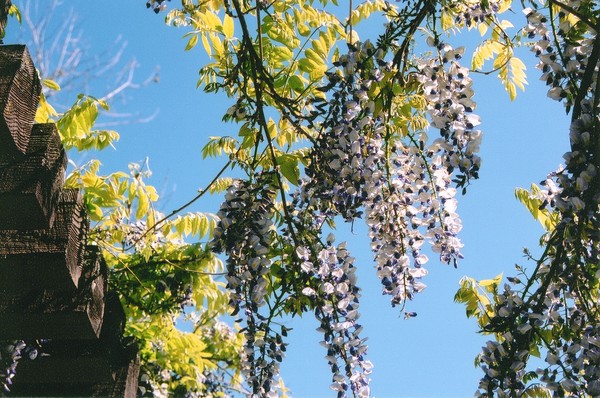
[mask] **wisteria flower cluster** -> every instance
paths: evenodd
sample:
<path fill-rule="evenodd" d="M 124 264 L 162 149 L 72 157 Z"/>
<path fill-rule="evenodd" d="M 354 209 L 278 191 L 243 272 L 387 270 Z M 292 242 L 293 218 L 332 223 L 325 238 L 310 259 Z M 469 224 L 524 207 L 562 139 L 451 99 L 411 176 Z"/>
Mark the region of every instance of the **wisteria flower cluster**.
<path fill-rule="evenodd" d="M 558 16 L 544 16 L 541 12 L 530 9 L 524 9 L 528 23 L 523 30 L 530 38 L 538 38 L 532 49 L 540 61 L 537 66 L 543 73 L 541 78 L 549 86 L 548 97 L 563 102 L 568 110 L 573 109 L 573 116 L 569 134 L 572 150 L 564 155 L 567 167 L 549 176 L 555 183 L 549 188 L 552 192 L 550 198 L 554 199 L 549 205 L 562 213 L 576 213 L 586 208 L 586 218 L 594 219 L 598 216 L 597 206 L 600 196 L 595 190 L 587 190 L 595 185 L 598 163 L 594 147 L 597 125 L 597 92 L 596 88 L 598 55 L 594 29 L 582 22 L 574 26 L 574 18 L 563 12 Z M 558 18 L 559 28 L 555 36 L 551 37 L 552 31 L 548 28 L 549 18 Z M 582 2 L 576 1 L 568 3 L 575 11 L 583 6 Z M 571 220 L 573 216 L 566 214 L 566 220 Z"/>
<path fill-rule="evenodd" d="M 310 164 L 307 168 L 307 180 L 302 184 L 298 197 L 320 211 L 325 218 L 340 215 L 350 222 L 365 212 L 379 275 L 382 281 L 384 294 L 391 295 L 393 305 L 402 303 L 424 288 L 421 278 L 428 273 L 422 266 L 429 260 L 420 247 L 429 240 L 443 262 L 456 264 L 462 245 L 457 235 L 462 227 L 456 211 L 455 188 L 450 187 L 453 175 L 459 185 L 466 185 L 470 179 L 477 178 L 481 159 L 477 156 L 482 132 L 475 130 L 480 118 L 472 112 L 475 106 L 468 70 L 457 63 L 464 49 L 453 50 L 449 45 L 439 45 L 440 57 L 418 63 L 416 78 L 422 85 L 433 126 L 440 130 L 440 137 L 429 144 L 427 134 L 414 132 L 407 137 L 383 138 L 387 133 L 386 124 L 392 110 L 382 110 L 375 114 L 375 103 L 366 93 L 392 71 L 392 65 L 384 60 L 385 53 L 368 42 L 353 44 L 348 54 L 341 56 L 337 64 L 340 72 L 328 74 L 330 82 L 326 89 L 334 92 L 330 103 L 332 112 L 322 125 L 324 129 L 313 150 Z"/>
<path fill-rule="evenodd" d="M 8 341 L 0 342 L 0 384 L 2 388 L 2 392 L 0 394 L 9 393 L 16 371 L 19 361 L 23 359 L 33 360 L 37 358 L 39 348 L 38 344 L 28 344 L 22 340 L 17 340 L 15 341 Z"/>
<path fill-rule="evenodd" d="M 428 273 L 424 266 L 430 260 L 422 251 L 423 244 L 427 241 L 431 242 L 433 251 L 439 253 L 441 260 L 447 263 L 455 262 L 463 256 L 460 252 L 462 244 L 457 236 L 462 227 L 460 219 L 455 212 L 457 205 L 455 197 L 456 189 L 451 187 L 450 174 L 442 165 L 442 158 L 436 155 L 433 149 L 424 154 L 418 147 L 412 146 L 395 148 L 391 159 L 394 166 L 394 173 L 389 183 L 383 185 L 369 197 L 367 208 L 367 221 L 372 248 L 375 254 L 377 272 L 384 286 L 384 293 L 392 296 L 392 305 L 402 304 L 405 300 L 413 298 L 415 293 L 422 291 L 426 287 L 420 279 Z M 424 133 L 420 139 L 427 139 Z"/>
<path fill-rule="evenodd" d="M 340 216 L 349 222 L 364 216 L 368 225 L 378 274 L 383 286 L 383 293 L 391 296 L 392 305 L 402 304 L 426 287 L 421 280 L 428 272 L 424 267 L 429 259 L 421 247 L 428 241 L 444 263 L 454 263 L 462 257 L 459 235 L 462 225 L 457 213 L 456 188 L 452 187 L 452 176 L 463 175 L 456 182 L 465 186 L 470 178 L 478 178 L 480 131 L 474 129 L 480 119 L 472 113 L 475 106 L 468 70 L 457 65 L 462 50 L 454 51 L 448 46 L 441 46 L 442 57 L 420 64 L 415 76 L 425 94 L 426 109 L 430 112 L 434 126 L 440 130 L 440 137 L 430 143 L 426 132 L 411 132 L 407 135 L 389 132 L 389 120 L 396 111 L 393 104 L 377 108 L 375 100 L 366 93 L 394 72 L 392 63 L 384 61 L 385 51 L 376 48 L 369 42 L 352 44 L 347 54 L 342 55 L 336 63 L 338 70 L 328 74 L 329 83 L 322 90 L 330 93 L 329 114 L 320 122 L 321 131 L 312 150 L 306 173 L 293 197 L 288 211 L 295 216 L 294 221 L 309 237 L 320 236 L 325 221 Z M 308 239 L 296 251 L 303 274 L 312 277 L 301 293 L 312 298 L 327 352 L 327 357 L 333 373 L 333 387 L 342 397 L 349 388 L 355 396 L 368 396 L 371 365 L 366 359 L 366 348 L 359 334 L 362 329 L 358 323 L 358 289 L 355 284 L 354 265 L 344 244 L 335 247 L 331 235 L 324 244 Z M 414 316 L 414 312 L 406 312 L 407 317 Z M 289 230 L 284 236 L 293 235 Z"/>
<path fill-rule="evenodd" d="M 496 1 L 487 2 L 471 1 L 466 2 L 458 1 L 449 1 L 444 4 L 446 9 L 452 14 L 455 15 L 455 21 L 457 25 L 464 25 L 469 28 L 487 20 L 493 19 L 495 15 L 499 10 L 501 6 L 501 1 Z"/>
<path fill-rule="evenodd" d="M 313 283 L 311 287 L 304 288 L 302 293 L 316 301 L 315 315 L 321 326 L 317 330 L 324 334 L 324 339 L 321 343 L 327 350 L 326 357 L 333 375 L 331 388 L 336 391 L 339 397 L 344 397 L 349 388 L 356 397 L 370 397 L 369 381 L 368 375 L 371 373 L 372 365 L 366 358 L 367 347 L 364 339 L 359 335 L 363 328 L 357 321 L 360 315 L 358 311 L 360 292 L 356 282 L 354 258 L 350 256 L 345 243 L 334 246 L 334 237 L 331 233 L 327 239 L 326 243 L 317 254 L 316 259 L 307 247 L 298 247 L 296 251 L 298 257 L 301 262 L 301 268 L 304 273 L 312 277 Z"/>
<path fill-rule="evenodd" d="M 481 142 L 481 131 L 476 129 L 480 122 L 480 117 L 472 112 L 477 107 L 473 99 L 474 92 L 468 68 L 461 66 L 459 62 L 464 52 L 464 47 L 454 48 L 445 43 L 434 43 L 440 56 L 427 60 L 423 60 L 417 63 L 417 79 L 422 83 L 425 96 L 428 102 L 428 109 L 432 122 L 432 126 L 439 130 L 443 141 L 437 141 L 440 150 L 444 152 L 442 160 L 447 166 L 447 170 L 451 173 L 455 170 L 460 171 L 456 178 L 460 186 L 466 186 L 471 178 L 477 178 L 481 162 L 478 153 Z"/>
<path fill-rule="evenodd" d="M 523 34 L 532 39 L 538 39 L 531 48 L 539 60 L 537 67 L 543 72 L 541 79 L 549 86 L 548 97 L 557 100 L 564 100 L 568 110 L 574 105 L 580 92 L 579 85 L 583 80 L 594 45 L 596 33 L 592 27 L 585 25 L 582 31 L 581 23 L 574 27 L 579 18 L 562 11 L 557 15 L 546 15 L 531 8 L 526 8 L 524 12 L 527 18 L 527 24 L 523 29 Z M 568 4 L 574 11 L 583 6 L 585 2 L 577 1 Z M 556 19 L 557 30 L 553 30 L 550 21 Z"/>
<path fill-rule="evenodd" d="M 446 1 L 409 0 L 397 6 L 386 2 L 368 2 L 354 10 L 347 25 L 337 25 L 325 10 L 313 27 L 314 17 L 288 2 L 228 2 L 211 2 L 187 6 L 202 17 L 185 20 L 196 28 L 187 45 L 192 48 L 200 37 L 207 52 L 215 61 L 205 75 L 207 92 L 222 90 L 239 98 L 223 119 L 241 124 L 242 142 L 216 148 L 232 155 L 230 164 L 239 165 L 248 178 L 234 182 L 227 192 L 211 248 L 227 256 L 227 285 L 246 340 L 241 362 L 252 396 L 273 396 L 280 362 L 284 355 L 286 329 L 274 330 L 276 316 L 315 311 L 332 375 L 332 388 L 340 395 L 368 396 L 371 367 L 358 318 L 360 291 L 356 282 L 355 265 L 346 245 L 324 235 L 339 218 L 351 223 L 363 217 L 368 227 L 377 275 L 393 306 L 402 306 L 425 288 L 426 266 L 433 251 L 443 263 L 457 265 L 463 246 L 458 236 L 463 226 L 457 212 L 457 193 L 479 177 L 481 161 L 478 154 L 482 136 L 469 69 L 461 64 L 465 50 L 441 41 L 443 30 L 475 27 L 493 34 L 477 51 L 481 58 L 495 57 L 494 66 L 508 90 L 523 84 L 513 50 L 522 38 L 510 38 L 497 15 L 511 7 L 510 0 Z M 565 166 L 547 176 L 544 190 L 535 191 L 536 208 L 549 215 L 548 230 L 542 241 L 546 248 L 533 273 L 510 278 L 500 291 L 494 286 L 492 303 L 486 304 L 483 331 L 495 336 L 483 349 L 479 361 L 485 373 L 478 392 L 480 396 L 532 396 L 541 386 L 555 396 L 599 395 L 598 291 L 598 267 L 600 232 L 600 144 L 597 91 L 600 47 L 596 38 L 597 4 L 588 0 L 569 0 L 535 4 L 525 10 L 528 22 L 521 35 L 530 39 L 551 98 L 562 101 L 573 116 L 570 132 L 571 149 L 565 156 Z M 371 8 L 387 13 L 388 24 L 376 43 L 354 41 L 355 34 L 345 35 L 349 51 L 339 56 L 337 43 L 344 29 L 369 14 Z M 419 30 L 428 31 L 431 56 L 411 57 Z M 540 346 L 546 363 L 534 372 L 526 369 L 530 357 Z M 159 12 L 165 0 L 150 0 L 148 5 Z M 310 148 L 296 148 L 302 135 L 310 140 Z M 287 192 L 286 180 L 298 187 L 291 194 Z M 258 18 L 258 37 L 252 33 L 254 18 Z M 280 122 L 272 123 L 271 112 L 279 113 Z M 307 26 L 315 31 L 304 41 Z M 327 62 L 334 51 L 333 69 Z"/>
<path fill-rule="evenodd" d="M 309 298 L 311 307 L 320 325 L 317 331 L 323 334 L 324 340 L 320 343 L 326 350 L 326 358 L 332 372 L 332 381 L 331 388 L 341 397 L 346 397 L 349 391 L 356 397 L 370 397 L 369 377 L 372 367 L 372 363 L 366 359 L 367 347 L 364 340 L 360 335 L 363 327 L 357 322 L 360 316 L 359 309 L 360 290 L 357 284 L 356 268 L 354 264 L 355 259 L 351 257 L 345 242 L 335 245 L 335 236 L 331 232 L 323 243 L 320 238 L 327 216 L 319 213 L 314 207 L 316 201 L 306 197 L 301 185 L 299 190 L 294 193 L 294 198 L 290 206 L 294 225 L 302 226 L 296 242 L 288 238 L 290 247 L 295 247 L 295 259 L 299 273 L 295 279 L 301 282 L 299 295 Z M 282 236 L 293 236 L 287 229 Z"/>
<path fill-rule="evenodd" d="M 273 381 L 279 373 L 279 364 L 282 360 L 286 347 L 281 335 L 273 330 L 268 318 L 260 314 L 259 308 L 264 307 L 268 286 L 267 276 L 272 263 L 269 254 L 275 238 L 275 228 L 272 220 L 274 209 L 275 192 L 273 188 L 273 175 L 269 173 L 257 174 L 254 181 L 237 181 L 230 187 L 218 214 L 219 220 L 211 245 L 214 252 L 227 254 L 227 287 L 230 292 L 230 304 L 234 309 L 233 316 L 242 310 L 246 323 L 243 329 L 246 339 L 241 362 L 248 383 L 256 396 L 266 396 L 272 392 Z"/>
<path fill-rule="evenodd" d="M 333 376 L 331 388 L 341 397 L 351 392 L 353 396 L 370 396 L 369 377 L 373 365 L 366 359 L 367 347 L 360 335 L 362 328 L 358 322 L 359 292 L 356 282 L 354 261 L 344 244 L 335 245 L 333 235 L 322 241 L 325 225 L 339 217 L 350 223 L 364 217 L 368 227 L 378 275 L 382 284 L 382 293 L 391 296 L 392 305 L 402 305 L 425 288 L 422 278 L 428 273 L 424 267 L 429 260 L 424 246 L 427 242 L 443 263 L 456 265 L 461 256 L 462 243 L 458 237 L 462 224 L 457 212 L 456 186 L 464 190 L 472 179 L 478 178 L 481 132 L 476 129 L 480 121 L 474 110 L 472 82 L 466 69 L 459 62 L 464 50 L 435 42 L 434 58 L 415 60 L 399 85 L 397 58 L 391 52 L 397 46 L 366 41 L 349 44 L 347 53 L 340 55 L 334 63 L 335 69 L 326 72 L 327 83 L 318 90 L 325 95 L 315 98 L 316 110 L 308 123 L 315 132 L 304 172 L 290 203 L 276 206 L 277 190 L 285 200 L 285 191 L 276 172 L 250 171 L 248 180 L 238 180 L 228 190 L 218 215 L 220 220 L 211 243 L 213 252 L 227 254 L 227 283 L 234 315 L 241 314 L 246 341 L 242 357 L 242 367 L 252 395 L 261 396 L 274 393 L 274 385 L 285 350 L 284 331 L 278 333 L 273 329 L 272 310 L 286 294 L 304 310 L 309 308 L 316 313 Z M 399 96 L 419 96 L 421 105 L 411 104 L 407 117 L 416 112 L 425 121 L 427 113 L 437 134 L 431 141 L 425 131 L 426 122 L 420 127 L 399 126 L 398 119 L 404 104 Z M 249 114 L 236 105 L 227 112 L 230 117 L 251 123 L 262 118 Z M 399 91 L 390 90 L 388 84 L 397 84 Z M 407 318 L 417 314 L 406 311 Z M 278 217 L 282 224 L 273 224 Z M 283 214 L 274 211 L 282 207 Z"/>
<path fill-rule="evenodd" d="M 539 59 L 538 67 L 543 73 L 541 78 L 549 86 L 548 97 L 564 103 L 568 113 L 572 112 L 570 131 L 571 150 L 564 155 L 565 166 L 550 174 L 542 183 L 544 189 L 531 195 L 558 220 L 545 238 L 546 249 L 534 272 L 520 290 L 508 286 L 496 304 L 496 314 L 490 321 L 487 330 L 502 334 L 500 343 L 489 342 L 480 358 L 486 374 L 480 384 L 479 396 L 519 396 L 529 388 L 526 381 L 532 379 L 532 374 L 525 371 L 525 366 L 535 346 L 542 345 L 546 351 L 543 357 L 546 363 L 533 374 L 553 396 L 598 396 L 600 392 L 600 339 L 598 332 L 598 290 L 592 291 L 581 283 L 586 280 L 597 287 L 598 273 L 600 216 L 600 192 L 597 171 L 600 159 L 597 150 L 600 135 L 597 104 L 598 45 L 594 26 L 585 18 L 588 3 L 580 1 L 566 1 L 562 7 L 535 10 L 530 8 L 523 10 L 528 20 L 523 33 L 535 41 L 531 49 Z"/>
<path fill-rule="evenodd" d="M 312 149 L 310 164 L 306 168 L 307 179 L 303 185 L 301 195 L 303 200 L 308 201 L 325 215 L 334 217 L 340 215 L 349 222 L 362 215 L 362 208 L 369 194 L 371 187 L 381 182 L 383 177 L 381 170 L 385 162 L 381 133 L 376 127 L 375 102 L 366 95 L 372 84 L 381 80 L 391 66 L 383 60 L 384 53 L 376 50 L 370 42 L 351 44 L 349 54 L 342 55 L 336 64 L 339 68 L 339 73 L 328 73 L 329 84 L 322 89 L 333 92 L 330 104 L 331 114 L 322 123 L 323 133 L 319 135 L 316 144 Z M 365 70 L 366 65 L 372 66 Z"/>

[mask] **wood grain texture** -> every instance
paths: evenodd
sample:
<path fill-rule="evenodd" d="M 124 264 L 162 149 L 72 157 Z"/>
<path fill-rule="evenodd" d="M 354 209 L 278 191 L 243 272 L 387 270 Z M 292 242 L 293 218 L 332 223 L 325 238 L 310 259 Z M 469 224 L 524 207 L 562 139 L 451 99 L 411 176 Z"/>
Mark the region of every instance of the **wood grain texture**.
<path fill-rule="evenodd" d="M 33 361 L 20 361 L 19 370 L 13 381 L 11 396 L 41 396 L 116 397 L 136 398 L 139 374 L 139 358 L 136 346 L 123 344 L 117 347 L 108 347 L 99 341 L 90 343 L 72 340 L 51 342 L 54 346 L 49 349 L 50 353 Z"/>
<path fill-rule="evenodd" d="M 32 361 L 21 361 L 18 372 L 13 381 L 12 396 L 75 396 L 98 397 L 121 397 L 132 398 L 136 397 L 139 377 L 140 363 L 137 345 L 130 340 L 121 338 L 115 340 L 102 338 L 94 340 L 55 340 L 46 342 L 41 349 L 47 354 Z M 112 335 L 111 329 L 113 324 L 109 322 L 103 326 L 102 336 L 108 336 Z M 111 300 L 109 306 L 121 304 Z M 111 308 L 108 313 L 119 313 Z"/>
<path fill-rule="evenodd" d="M 70 287 L 77 287 L 81 276 L 85 250 L 85 243 L 89 226 L 81 194 L 76 190 L 61 190 L 59 198 L 55 220 L 52 228 L 44 230 L 0 230 L 0 289 L 10 289 L 12 283 L 22 283 L 26 285 L 36 283 L 41 283 L 42 287 L 53 288 L 57 290 L 66 290 Z M 20 285 L 12 288 L 22 288 Z"/>
<path fill-rule="evenodd" d="M 106 351 L 106 347 L 98 345 L 96 347 L 84 346 L 75 341 L 69 341 L 61 350 L 54 355 L 42 357 L 32 361 L 21 361 L 18 372 L 13 381 L 11 396 L 62 397 L 66 396 L 116 398 L 135 398 L 137 394 L 138 383 L 140 368 L 139 358 L 136 347 L 121 346 L 120 353 L 126 361 L 116 363 Z M 62 355 L 72 351 L 77 355 L 70 356 Z"/>
<path fill-rule="evenodd" d="M 0 157 L 7 155 L 12 156 L 26 153 L 37 107 L 41 90 L 40 81 L 28 51 L 24 45 L 7 45 L 0 47 L 0 148 L 4 148 L 0 153 Z"/>
<path fill-rule="evenodd" d="M 60 191 L 63 184 L 67 161 L 67 157 L 54 124 L 34 124 L 28 150 L 26 155 L 0 159 L 0 229 L 15 229 L 26 230 L 51 228 Z"/>
<path fill-rule="evenodd" d="M 104 312 L 104 299 L 107 287 L 107 273 L 106 266 L 96 247 L 88 246 L 86 252 L 82 272 L 77 289 L 57 290 L 52 286 L 45 288 L 39 288 L 40 284 L 28 286 L 28 289 L 5 289 L 0 291 L 0 339 L 97 339 L 100 335 Z"/>
<path fill-rule="evenodd" d="M 22 339 L 43 341 L 42 354 L 32 361 L 25 358 L 20 361 L 10 396 L 137 397 L 140 362 L 137 346 L 132 340 L 123 338 L 126 317 L 118 296 L 107 291 L 109 273 L 98 246 L 87 245 L 89 223 L 80 191 L 63 189 L 67 157 L 54 124 L 33 124 L 41 88 L 40 82 L 26 46 L 0 46 L 0 340 Z"/>

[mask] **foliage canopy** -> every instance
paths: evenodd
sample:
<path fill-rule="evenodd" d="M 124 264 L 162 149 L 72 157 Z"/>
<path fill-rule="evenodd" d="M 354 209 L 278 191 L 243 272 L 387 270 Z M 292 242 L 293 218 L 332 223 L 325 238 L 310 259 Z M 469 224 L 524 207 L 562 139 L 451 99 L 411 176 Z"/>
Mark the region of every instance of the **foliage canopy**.
<path fill-rule="evenodd" d="M 588 0 L 531 2 L 523 5 L 523 27 L 516 29 L 503 15 L 521 6 L 508 0 L 409 0 L 405 2 L 313 0 L 184 0 L 166 15 L 166 23 L 185 30 L 185 51 L 203 50 L 211 60 L 199 69 L 198 86 L 208 93 L 224 93 L 232 102 L 222 121 L 236 125 L 237 136 L 211 137 L 203 150 L 204 157 L 226 157 L 225 165 L 194 200 L 209 192 L 225 194 L 218 214 L 180 214 L 186 205 L 166 216 L 154 210 L 157 191 L 145 182 L 150 173 L 144 165 L 131 164 L 129 172 L 101 176 L 97 160 L 73 170 L 66 185 L 84 188 L 87 207 L 95 224 L 92 240 L 103 249 L 111 268 L 112 286 L 120 293 L 129 317 L 128 333 L 139 339 L 146 370 L 147 389 L 151 394 L 221 396 L 238 390 L 250 396 L 286 395 L 278 367 L 285 355 L 287 328 L 278 321 L 283 317 L 313 313 L 318 321 L 332 376 L 331 388 L 340 396 L 369 396 L 370 364 L 359 318 L 359 294 L 351 248 L 335 239 L 335 223 L 366 221 L 381 291 L 409 318 L 417 315 L 406 305 L 423 289 L 429 255 L 455 267 L 462 257 L 457 193 L 466 194 L 468 186 L 479 177 L 480 118 L 475 112 L 473 73 L 496 75 L 512 100 L 526 85 L 525 64 L 514 54 L 519 45 L 531 48 L 551 99 L 563 102 L 572 122 L 569 133 L 571 149 L 565 156 L 566 166 L 550 173 L 542 185 L 516 191 L 516 196 L 545 228 L 540 258 L 529 257 L 534 269 L 517 266 L 515 276 L 479 281 L 465 277 L 455 298 L 490 339 L 476 360 L 483 370 L 477 396 L 600 396 L 599 278 L 600 274 L 600 136 L 597 89 L 600 42 L 596 40 L 598 4 Z M 102 101 L 82 95 L 70 110 L 59 116 L 43 98 L 36 120 L 56 120 L 66 146 L 79 150 L 103 149 L 119 138 L 115 132 L 92 130 L 99 109 L 108 106 Z M 475 28 L 482 37 L 469 62 L 463 59 L 468 50 L 452 45 L 454 35 Z M 360 40 L 361 26 L 378 15 L 388 19 L 373 40 Z M 179 316 L 194 322 L 193 333 L 182 332 L 173 326 Z M 165 0 L 149 0 L 147 6 L 159 12 L 167 8 Z M 217 319 L 229 312 L 237 319 L 233 329 Z M 536 371 L 529 364 L 532 356 L 544 359 Z"/>

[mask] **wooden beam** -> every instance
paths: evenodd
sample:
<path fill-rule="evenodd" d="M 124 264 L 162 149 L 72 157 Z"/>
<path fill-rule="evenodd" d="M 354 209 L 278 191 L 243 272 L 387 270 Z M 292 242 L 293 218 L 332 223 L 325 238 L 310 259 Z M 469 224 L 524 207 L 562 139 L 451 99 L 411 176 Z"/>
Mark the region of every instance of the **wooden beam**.
<path fill-rule="evenodd" d="M 34 124 L 26 156 L 17 156 L 10 159 L 0 159 L 0 229 L 26 230 L 45 229 L 51 228 L 60 190 L 64 182 L 67 157 L 61 143 L 55 124 Z"/>
<path fill-rule="evenodd" d="M 24 359 L 19 363 L 11 392 L 12 396 L 71 396 L 136 398 L 140 367 L 140 361 L 137 345 L 129 338 L 122 338 L 122 328 L 125 321 L 122 307 L 116 294 L 107 294 L 105 317 L 99 339 L 91 340 L 65 339 L 48 341 L 42 345 L 42 355 L 33 360 Z"/>
<path fill-rule="evenodd" d="M 135 398 L 137 394 L 140 366 L 139 357 L 136 346 L 120 346 L 119 353 L 122 357 L 121 361 L 116 361 L 107 352 L 106 348 L 99 345 L 88 351 L 83 351 L 77 341 L 60 342 L 66 346 L 60 350 L 61 354 L 39 357 L 34 360 L 22 360 L 18 366 L 11 390 L 10 396 L 43 397 L 73 396 L 82 397 L 123 398 Z M 67 352 L 76 352 L 78 355 L 64 356 Z"/>
<path fill-rule="evenodd" d="M 0 149 L 0 156 L 13 156 L 26 153 L 37 107 L 41 90 L 40 81 L 26 46 L 21 45 L 0 46 Z"/>
<path fill-rule="evenodd" d="M 77 290 L 61 290 L 35 288 L 15 290 L 0 290 L 0 326 L 0 340 L 21 339 L 97 339 L 100 335 L 105 306 L 104 299 L 107 287 L 107 273 L 106 266 L 96 247 L 88 246 L 85 257 L 82 275 L 79 282 Z"/>
<path fill-rule="evenodd" d="M 82 271 L 87 233 L 89 227 L 81 194 L 76 190 L 61 190 L 55 220 L 52 228 L 45 230 L 29 230 L 25 231 L 9 230 L 0 230 L 0 290 L 22 289 L 28 290 L 28 286 L 58 290 L 66 290 L 77 287 Z"/>

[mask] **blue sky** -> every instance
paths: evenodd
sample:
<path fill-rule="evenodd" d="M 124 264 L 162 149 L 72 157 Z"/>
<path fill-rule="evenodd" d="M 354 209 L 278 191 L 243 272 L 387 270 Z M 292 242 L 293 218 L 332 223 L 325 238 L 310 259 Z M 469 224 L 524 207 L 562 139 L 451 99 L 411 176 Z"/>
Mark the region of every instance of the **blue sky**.
<path fill-rule="evenodd" d="M 519 92 L 517 101 L 511 102 L 495 76 L 474 76 L 478 114 L 482 117 L 484 137 L 481 154 L 483 161 L 480 177 L 458 201 L 464 227 L 462 233 L 465 258 L 457 269 L 439 264 L 432 260 L 428 265 L 430 273 L 423 281 L 429 286 L 408 307 L 419 315 L 408 321 L 381 296 L 373 265 L 366 228 L 358 221 L 352 233 L 347 225 L 340 225 L 339 240 L 346 240 L 359 266 L 359 281 L 364 290 L 361 305 L 364 334 L 369 337 L 369 356 L 375 367 L 372 376 L 372 392 L 375 397 L 467 397 L 473 395 L 481 371 L 473 366 L 473 361 L 485 339 L 477 334 L 475 321 L 466 319 L 463 306 L 452 302 L 460 279 L 464 274 L 480 279 L 493 277 L 502 272 L 511 276 L 515 263 L 526 265 L 521 251 L 525 246 L 535 249 L 542 229 L 514 197 L 514 189 L 538 182 L 561 163 L 563 153 L 568 150 L 568 120 L 561 105 L 547 98 L 532 54 L 523 49 L 522 58 L 528 66 L 529 84 L 525 93 Z M 127 169 L 128 162 L 149 159 L 153 175 L 151 180 L 165 199 L 162 210 L 167 212 L 194 197 L 198 189 L 204 187 L 225 161 L 201 160 L 201 149 L 211 135 L 235 134 L 235 125 L 220 123 L 221 117 L 231 104 L 222 98 L 206 94 L 195 88 L 199 68 L 206 60 L 199 49 L 189 52 L 183 51 L 186 41 L 181 38 L 186 30 L 166 27 L 162 18 L 145 9 L 143 0 L 119 1 L 98 0 L 83 2 L 65 2 L 57 13 L 66 13 L 73 7 L 90 55 L 115 50 L 114 40 L 120 36 L 129 43 L 123 59 L 137 59 L 136 77 L 140 82 L 160 66 L 160 81 L 127 93 L 126 97 L 112 102 L 114 112 L 136 112 L 143 116 L 159 112 L 149 123 L 117 126 L 121 139 L 115 151 L 105 151 L 100 157 L 107 172 Z M 283 378 L 295 397 L 332 397 L 329 372 L 311 314 L 288 322 L 293 328 L 288 353 L 282 367 Z M 219 198 L 207 198 L 191 210 L 216 212 L 219 205 Z M 106 90 L 104 80 L 91 85 L 91 95 L 102 95 Z M 454 37 L 449 40 L 457 45 L 473 45 L 472 33 L 469 38 Z M 14 43 L 20 32 L 14 23 L 5 42 Z M 524 20 L 516 9 L 515 26 L 519 26 Z M 81 156 L 75 153 L 70 156 L 76 162 L 83 162 Z"/>

